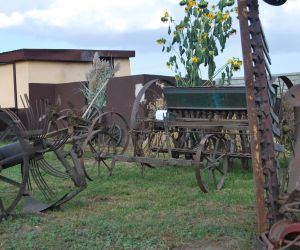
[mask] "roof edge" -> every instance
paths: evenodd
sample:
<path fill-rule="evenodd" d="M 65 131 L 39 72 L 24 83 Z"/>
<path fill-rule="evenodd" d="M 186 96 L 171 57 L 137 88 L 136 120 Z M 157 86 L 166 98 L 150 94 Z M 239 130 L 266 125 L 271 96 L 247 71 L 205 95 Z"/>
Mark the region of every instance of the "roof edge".
<path fill-rule="evenodd" d="M 17 50 L 9 51 L 0 53 L 0 63 L 3 62 L 31 61 L 58 61 L 81 62 L 90 62 L 94 59 L 94 55 L 97 51 L 101 58 L 128 58 L 135 57 L 135 51 L 131 50 L 98 50 L 76 49 L 19 49 Z"/>

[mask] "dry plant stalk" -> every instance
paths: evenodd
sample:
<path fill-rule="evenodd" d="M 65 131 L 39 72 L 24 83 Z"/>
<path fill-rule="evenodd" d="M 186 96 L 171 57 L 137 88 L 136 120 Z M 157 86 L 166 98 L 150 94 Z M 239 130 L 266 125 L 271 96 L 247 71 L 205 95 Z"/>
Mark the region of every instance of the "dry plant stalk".
<path fill-rule="evenodd" d="M 112 65 L 111 61 L 106 60 L 104 59 L 100 59 L 99 54 L 96 52 L 94 56 L 93 61 L 92 68 L 88 71 L 86 75 L 88 85 L 84 84 L 83 84 L 81 90 L 86 98 L 89 104 L 97 94 L 99 91 L 101 92 L 97 98 L 94 104 L 95 105 L 101 109 L 105 106 L 106 102 L 106 86 L 104 86 L 107 82 L 108 79 L 112 78 L 119 69 L 119 64 L 117 64 L 114 68 Z"/>

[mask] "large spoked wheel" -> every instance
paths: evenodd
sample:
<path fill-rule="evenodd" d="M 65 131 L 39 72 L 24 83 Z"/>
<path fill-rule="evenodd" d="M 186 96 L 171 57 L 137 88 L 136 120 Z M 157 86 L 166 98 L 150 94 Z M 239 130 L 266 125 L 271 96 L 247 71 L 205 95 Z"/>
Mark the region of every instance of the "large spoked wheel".
<path fill-rule="evenodd" d="M 168 151 L 167 148 L 168 146 L 166 142 L 168 140 L 167 136 L 164 132 L 163 122 L 159 122 L 155 121 L 155 115 L 157 110 L 161 110 L 165 109 L 165 105 L 163 93 L 162 86 L 157 79 L 147 82 L 139 92 L 134 102 L 132 111 L 131 115 L 130 124 L 131 136 L 134 149 L 133 156 L 157 157 L 159 153 L 164 153 Z"/>
<path fill-rule="evenodd" d="M 17 206 L 25 192 L 26 186 L 28 182 L 30 169 L 29 158 L 24 149 L 27 145 L 20 135 L 21 127 L 18 127 L 4 112 L 0 111 L 0 122 L 9 136 L 8 139 L 11 138 L 15 139 L 15 141 L 1 141 L 0 144 L 0 221 L 4 218 L 12 214 L 12 213 L 17 207 Z M 11 154 L 11 150 L 15 150 L 19 153 L 13 157 L 18 157 L 20 164 L 16 165 L 13 165 L 10 156 Z"/>
<path fill-rule="evenodd" d="M 112 170 L 106 162 L 107 159 L 112 159 L 116 155 L 123 154 L 126 150 L 128 146 L 129 141 L 128 126 L 126 121 L 124 117 L 118 113 L 114 112 L 105 112 L 98 117 L 93 120 L 89 128 L 88 135 L 83 145 L 84 157 L 84 166 L 87 177 L 91 180 L 96 176 L 99 175 L 99 169 L 101 161 L 105 165 L 111 174 Z"/>
<path fill-rule="evenodd" d="M 224 138 L 217 135 L 212 134 L 208 134 L 202 138 L 195 157 L 195 174 L 197 181 L 198 185 L 202 191 L 206 193 L 210 190 L 219 190 L 223 187 L 228 168 L 227 144 Z"/>

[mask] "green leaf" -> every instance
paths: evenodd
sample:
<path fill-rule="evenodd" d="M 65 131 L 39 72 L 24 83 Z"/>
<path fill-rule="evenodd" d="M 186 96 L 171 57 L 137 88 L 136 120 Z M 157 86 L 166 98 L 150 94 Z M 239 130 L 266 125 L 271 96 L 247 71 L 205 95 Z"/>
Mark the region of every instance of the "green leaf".
<path fill-rule="evenodd" d="M 183 43 L 183 47 L 187 49 L 188 49 L 188 43 L 187 38 L 185 38 Z"/>
<path fill-rule="evenodd" d="M 172 34 L 171 33 L 171 27 L 169 25 L 168 30 L 168 35 Z"/>
<path fill-rule="evenodd" d="M 211 81 L 213 78 L 216 67 L 215 62 L 212 60 L 210 60 L 208 67 L 208 76 Z"/>
<path fill-rule="evenodd" d="M 221 77 L 221 81 L 223 85 L 225 82 L 226 75 L 225 72 L 222 72 Z"/>

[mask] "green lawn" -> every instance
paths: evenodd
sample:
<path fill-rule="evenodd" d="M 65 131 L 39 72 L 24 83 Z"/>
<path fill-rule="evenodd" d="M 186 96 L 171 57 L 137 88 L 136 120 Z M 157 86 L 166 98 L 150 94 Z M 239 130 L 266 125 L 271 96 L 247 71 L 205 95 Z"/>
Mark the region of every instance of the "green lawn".
<path fill-rule="evenodd" d="M 192 168 L 187 169 L 176 167 L 147 169 L 144 176 L 141 176 L 140 169 L 134 164 L 119 163 L 111 176 L 103 169 L 100 176 L 88 184 L 88 188 L 78 196 L 66 204 L 59 210 L 48 212 L 42 215 L 25 215 L 9 219 L 0 223 L 0 249 L 160 249 L 208 249 L 255 249 L 256 226 L 255 197 L 251 170 L 245 173 L 238 167 L 229 173 L 223 189 L 205 194 L 200 191 L 197 185 Z"/>

